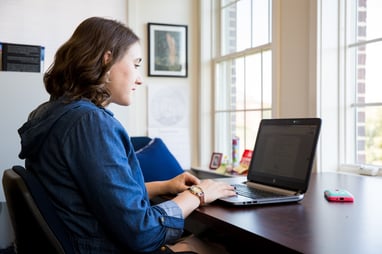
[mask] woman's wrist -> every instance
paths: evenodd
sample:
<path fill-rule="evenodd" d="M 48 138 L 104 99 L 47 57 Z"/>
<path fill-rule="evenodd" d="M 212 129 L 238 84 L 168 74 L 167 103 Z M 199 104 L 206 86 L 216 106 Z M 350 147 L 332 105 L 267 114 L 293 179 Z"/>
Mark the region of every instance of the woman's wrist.
<path fill-rule="evenodd" d="M 199 198 L 200 202 L 200 206 L 204 205 L 205 203 L 205 195 L 203 190 L 200 186 L 196 185 L 193 185 L 188 188 L 188 189 L 191 193 Z"/>

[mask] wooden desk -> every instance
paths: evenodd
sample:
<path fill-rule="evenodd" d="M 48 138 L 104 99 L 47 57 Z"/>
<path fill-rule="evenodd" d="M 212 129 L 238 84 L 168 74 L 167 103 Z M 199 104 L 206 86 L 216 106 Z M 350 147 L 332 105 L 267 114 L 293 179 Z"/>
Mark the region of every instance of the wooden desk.
<path fill-rule="evenodd" d="M 361 254 L 382 253 L 382 178 L 336 173 L 321 173 L 312 175 L 309 188 L 303 200 L 299 203 L 284 205 L 276 205 L 245 207 L 228 207 L 218 203 L 199 208 L 190 215 L 186 222 L 186 229 L 196 233 L 206 230 L 217 232 L 227 237 L 233 246 L 238 246 L 237 253 L 245 253 L 244 250 L 252 250 L 247 253 L 255 253 L 258 245 L 269 250 L 274 250 L 280 253 L 291 253 L 295 252 L 306 253 L 340 254 L 344 253 L 349 254 L 354 253 Z M 352 192 L 355 198 L 355 203 L 329 203 L 324 197 L 324 189 L 343 188 Z M 244 180 L 241 178 L 234 178 L 238 181 Z"/>

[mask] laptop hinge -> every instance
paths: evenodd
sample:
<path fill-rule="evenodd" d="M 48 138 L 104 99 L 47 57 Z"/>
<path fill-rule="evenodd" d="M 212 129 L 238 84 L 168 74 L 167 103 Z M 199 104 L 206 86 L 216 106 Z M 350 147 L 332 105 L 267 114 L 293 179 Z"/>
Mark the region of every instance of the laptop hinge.
<path fill-rule="evenodd" d="M 246 183 L 249 186 L 253 186 L 253 187 L 261 189 L 267 191 L 278 193 L 283 195 L 287 195 L 289 196 L 299 194 L 298 191 L 296 194 L 296 191 L 292 191 L 279 188 L 271 186 L 263 185 L 264 184 L 255 183 L 248 181 L 244 183 Z"/>

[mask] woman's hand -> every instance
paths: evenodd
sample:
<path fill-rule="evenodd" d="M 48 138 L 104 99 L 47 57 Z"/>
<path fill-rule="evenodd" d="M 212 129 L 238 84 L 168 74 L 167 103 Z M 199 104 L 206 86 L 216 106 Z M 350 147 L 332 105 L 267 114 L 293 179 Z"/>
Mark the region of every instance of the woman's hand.
<path fill-rule="evenodd" d="M 177 194 L 184 191 L 192 185 L 196 185 L 200 183 L 199 179 L 193 175 L 187 172 L 184 172 L 169 180 L 162 181 L 146 182 L 145 185 L 148 192 L 149 198 L 151 198 L 155 197 L 159 195 L 172 194 Z"/>
<path fill-rule="evenodd" d="M 204 203 L 210 203 L 214 201 L 219 198 L 227 197 L 237 195 L 234 187 L 226 183 L 221 181 L 217 181 L 210 179 L 209 179 L 199 181 L 199 183 L 195 180 L 191 185 L 195 184 L 201 188 L 204 194 Z M 177 203 L 182 210 L 184 218 L 188 216 L 192 211 L 201 205 L 202 199 L 196 195 L 187 190 L 185 190 L 172 199 L 173 201 Z M 182 186 L 182 188 L 186 187 L 187 189 L 189 183 Z M 190 180 L 195 179 L 191 175 Z M 180 185 L 177 190 L 181 189 Z M 183 177 L 188 178 L 188 175 Z"/>
<path fill-rule="evenodd" d="M 183 173 L 167 181 L 167 189 L 170 194 L 177 194 L 187 189 L 192 185 L 198 185 L 201 181 L 196 177 L 190 173 L 186 172 Z"/>
<path fill-rule="evenodd" d="M 214 201 L 219 198 L 231 196 L 236 195 L 235 188 L 227 183 L 210 179 L 201 180 L 196 177 L 188 172 L 185 172 L 167 181 L 167 189 L 170 194 L 176 194 L 184 191 L 188 189 L 192 185 L 197 185 L 203 190 L 205 198 L 205 203 L 209 203 Z"/>
<path fill-rule="evenodd" d="M 236 192 L 234 187 L 224 182 L 212 180 L 213 179 L 205 179 L 207 180 L 203 180 L 198 184 L 197 185 L 203 190 L 204 194 L 204 199 L 205 203 L 210 203 L 220 198 L 232 196 L 236 195 Z"/>

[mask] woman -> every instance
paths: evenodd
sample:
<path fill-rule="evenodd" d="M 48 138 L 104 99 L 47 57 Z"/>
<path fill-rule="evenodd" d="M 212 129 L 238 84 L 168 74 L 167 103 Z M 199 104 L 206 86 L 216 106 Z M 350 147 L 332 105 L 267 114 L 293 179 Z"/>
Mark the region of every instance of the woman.
<path fill-rule="evenodd" d="M 67 42 L 60 47 L 55 56 L 54 62 L 44 76 L 45 87 L 51 99 L 41 105 L 31 113 L 28 120 L 19 130 L 22 145 L 19 157 L 25 160 L 26 168 L 34 172 L 48 191 L 60 217 L 64 222 L 79 253 L 112 253 L 170 251 L 194 251 L 200 253 L 217 252 L 214 248 L 192 235 L 181 240 L 185 218 L 200 205 L 211 202 L 221 197 L 235 195 L 234 188 L 224 183 L 208 180 L 201 181 L 189 173 L 184 173 L 168 181 L 144 183 L 143 177 L 129 137 L 125 130 L 106 107 L 111 103 L 127 106 L 131 103 L 131 94 L 143 81 L 138 69 L 142 61 L 139 39 L 130 29 L 117 21 L 96 17 L 92 17 L 82 22 Z M 167 193 L 177 194 L 173 199 L 157 205 L 150 205 L 150 198 Z M 219 253 L 225 252 L 219 248 Z"/>

